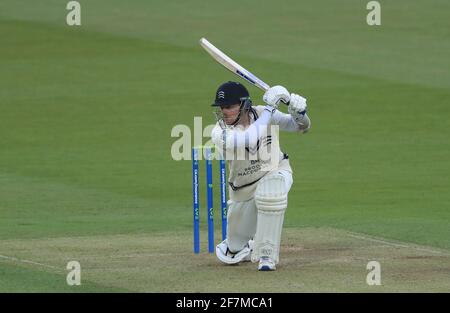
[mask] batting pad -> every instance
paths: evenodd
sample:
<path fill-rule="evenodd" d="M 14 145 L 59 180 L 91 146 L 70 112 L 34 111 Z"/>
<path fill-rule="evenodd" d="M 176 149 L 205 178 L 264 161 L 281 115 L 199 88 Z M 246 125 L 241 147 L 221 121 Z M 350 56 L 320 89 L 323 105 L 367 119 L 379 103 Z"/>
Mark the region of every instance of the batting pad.
<path fill-rule="evenodd" d="M 284 176 L 276 173 L 262 179 L 258 185 L 255 194 L 255 202 L 258 209 L 257 228 L 255 238 L 255 246 L 252 255 L 252 262 L 258 262 L 261 257 L 265 256 L 269 257 L 277 264 L 279 260 L 279 252 L 282 228 L 283 224 L 285 211 L 287 207 L 287 193 L 285 180 Z"/>

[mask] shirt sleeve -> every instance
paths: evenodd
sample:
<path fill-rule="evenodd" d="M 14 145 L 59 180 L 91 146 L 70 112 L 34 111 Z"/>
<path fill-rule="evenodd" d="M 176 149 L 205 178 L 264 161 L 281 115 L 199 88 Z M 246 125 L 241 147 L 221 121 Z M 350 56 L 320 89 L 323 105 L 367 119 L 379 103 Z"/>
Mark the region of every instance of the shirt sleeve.
<path fill-rule="evenodd" d="M 279 126 L 281 130 L 287 131 L 294 132 L 299 130 L 299 127 L 295 120 L 294 120 L 290 114 L 287 114 L 282 112 L 278 110 L 277 110 L 273 113 L 272 118 L 272 123 Z"/>
<path fill-rule="evenodd" d="M 237 149 L 241 149 L 245 147 L 250 147 L 252 148 L 256 146 L 259 139 L 263 137 L 267 134 L 267 127 L 271 122 L 272 113 L 267 110 L 264 110 L 256 121 L 253 123 L 244 131 L 237 129 L 229 128 L 223 129 L 217 126 L 213 129 L 211 137 L 212 141 L 219 149 L 229 151 L 234 151 Z"/>
<path fill-rule="evenodd" d="M 281 130 L 291 132 L 302 131 L 304 132 L 310 128 L 310 122 L 309 118 L 305 113 L 304 120 L 305 124 L 299 125 L 293 117 L 289 114 L 284 113 L 278 110 L 277 110 L 273 113 L 272 118 L 272 124 L 278 125 L 279 126 Z"/>

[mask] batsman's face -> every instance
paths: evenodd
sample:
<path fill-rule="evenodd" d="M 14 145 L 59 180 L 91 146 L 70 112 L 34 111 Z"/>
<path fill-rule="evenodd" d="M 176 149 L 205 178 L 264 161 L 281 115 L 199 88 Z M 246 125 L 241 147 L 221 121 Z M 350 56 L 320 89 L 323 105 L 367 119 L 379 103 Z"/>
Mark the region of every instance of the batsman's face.
<path fill-rule="evenodd" d="M 223 119 L 226 124 L 228 125 L 232 125 L 235 121 L 239 114 L 240 110 L 240 104 L 236 104 L 234 105 L 226 106 L 222 106 L 221 109 L 223 115 Z"/>

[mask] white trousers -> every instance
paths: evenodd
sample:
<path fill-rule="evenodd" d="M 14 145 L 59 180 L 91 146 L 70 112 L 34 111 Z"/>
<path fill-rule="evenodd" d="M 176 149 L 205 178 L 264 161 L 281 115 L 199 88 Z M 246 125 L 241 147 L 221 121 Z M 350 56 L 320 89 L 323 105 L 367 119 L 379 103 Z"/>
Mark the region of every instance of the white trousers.
<path fill-rule="evenodd" d="M 256 231 L 258 210 L 255 203 L 254 196 L 250 200 L 244 201 L 228 201 L 227 226 L 227 234 L 228 246 L 231 252 L 237 252 L 243 249 L 249 240 L 255 236 Z M 267 174 L 267 175 L 278 174 L 284 176 L 286 186 L 286 190 L 290 190 L 293 182 L 292 173 L 285 170 L 277 170 Z"/>

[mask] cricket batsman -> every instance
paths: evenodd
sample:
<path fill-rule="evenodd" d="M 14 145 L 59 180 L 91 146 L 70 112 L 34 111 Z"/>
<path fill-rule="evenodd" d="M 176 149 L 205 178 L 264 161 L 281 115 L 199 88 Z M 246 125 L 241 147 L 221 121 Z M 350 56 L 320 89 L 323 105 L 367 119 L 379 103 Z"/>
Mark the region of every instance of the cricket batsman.
<path fill-rule="evenodd" d="M 289 191 L 293 182 L 292 172 L 287 155 L 280 148 L 277 130 L 304 133 L 310 129 L 311 123 L 306 113 L 307 109 L 306 99 L 294 93 L 289 93 L 285 87 L 275 86 L 267 90 L 263 96 L 264 105 L 253 106 L 247 89 L 241 83 L 229 81 L 223 84 L 217 89 L 213 105 L 218 122 L 212 130 L 211 139 L 228 163 L 229 169 L 229 189 L 227 238 L 216 246 L 216 254 L 219 260 L 226 264 L 235 264 L 245 261 L 259 262 L 258 271 L 274 271 L 278 262 L 282 229 Z M 283 113 L 277 109 L 281 103 L 289 103 L 288 114 Z"/>

